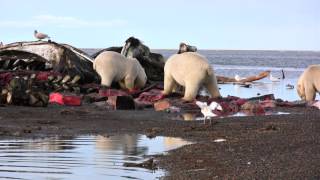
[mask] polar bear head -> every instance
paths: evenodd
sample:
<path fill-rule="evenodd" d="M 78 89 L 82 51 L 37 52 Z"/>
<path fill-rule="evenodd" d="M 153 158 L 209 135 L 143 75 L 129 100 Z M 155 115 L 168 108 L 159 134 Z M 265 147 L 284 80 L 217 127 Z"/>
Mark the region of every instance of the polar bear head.
<path fill-rule="evenodd" d="M 179 46 L 179 51 L 176 53 L 179 54 L 186 52 L 196 52 L 197 51 L 197 47 L 196 46 L 192 46 L 185 43 L 181 42 Z"/>

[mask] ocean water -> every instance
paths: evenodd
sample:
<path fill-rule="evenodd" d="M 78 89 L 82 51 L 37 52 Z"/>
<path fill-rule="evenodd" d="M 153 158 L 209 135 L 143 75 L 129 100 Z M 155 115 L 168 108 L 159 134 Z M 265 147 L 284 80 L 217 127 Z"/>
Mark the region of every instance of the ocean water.
<path fill-rule="evenodd" d="M 296 86 L 297 80 L 306 67 L 313 64 L 320 64 L 320 51 L 274 51 L 252 50 L 199 50 L 198 52 L 207 58 L 215 71 L 216 75 L 231 77 L 238 75 L 242 77 L 257 75 L 259 73 L 266 70 L 270 70 L 272 75 L 276 77 L 282 77 L 281 70 L 283 70 L 285 74 L 285 78 L 279 82 L 273 82 L 266 78 L 258 81 L 250 88 L 244 88 L 237 85 L 227 84 L 219 85 L 221 94 L 224 96 L 231 95 L 242 97 L 250 97 L 267 94 L 275 94 L 276 98 L 280 98 L 284 100 L 300 100 L 295 89 L 287 89 L 285 85 L 290 84 Z M 152 52 L 161 53 L 166 59 L 177 52 L 177 50 L 152 50 Z M 85 51 L 91 54 L 99 50 L 97 49 L 87 49 Z M 320 99 L 318 95 L 316 99 Z"/>

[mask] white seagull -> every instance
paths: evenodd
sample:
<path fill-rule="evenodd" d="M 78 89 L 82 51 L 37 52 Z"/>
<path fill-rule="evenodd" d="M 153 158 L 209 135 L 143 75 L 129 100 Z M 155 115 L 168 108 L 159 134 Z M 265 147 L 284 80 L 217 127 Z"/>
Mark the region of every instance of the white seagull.
<path fill-rule="evenodd" d="M 270 80 L 274 82 L 276 82 L 280 81 L 280 78 L 274 77 L 273 78 L 272 74 L 270 74 L 269 77 Z"/>
<path fill-rule="evenodd" d="M 39 32 L 36 30 L 34 32 L 34 37 L 38 39 L 39 40 L 46 39 L 50 40 L 50 37 L 46 34 Z"/>
<path fill-rule="evenodd" d="M 235 77 L 234 77 L 236 81 L 240 81 L 244 79 L 246 79 L 241 77 L 238 75 L 239 74 L 235 75 Z"/>
<path fill-rule="evenodd" d="M 200 107 L 201 111 L 201 112 L 204 116 L 204 124 L 207 118 L 209 118 L 217 116 L 217 115 L 212 112 L 212 111 L 217 109 L 218 110 L 222 111 L 223 110 L 221 106 L 221 105 L 216 102 L 210 102 L 212 103 L 208 106 L 206 102 L 204 102 L 196 101 L 196 104 Z"/>

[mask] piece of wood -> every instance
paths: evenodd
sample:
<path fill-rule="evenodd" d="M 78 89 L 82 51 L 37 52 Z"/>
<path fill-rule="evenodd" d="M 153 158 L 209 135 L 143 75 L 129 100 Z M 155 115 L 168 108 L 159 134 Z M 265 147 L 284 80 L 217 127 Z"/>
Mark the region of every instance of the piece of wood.
<path fill-rule="evenodd" d="M 255 76 L 250 76 L 245 78 L 238 81 L 234 78 L 222 76 L 216 76 L 217 78 L 218 83 L 226 83 L 230 82 L 239 83 L 244 83 L 256 81 L 264 78 L 268 77 L 270 73 L 270 71 L 264 71 Z"/>

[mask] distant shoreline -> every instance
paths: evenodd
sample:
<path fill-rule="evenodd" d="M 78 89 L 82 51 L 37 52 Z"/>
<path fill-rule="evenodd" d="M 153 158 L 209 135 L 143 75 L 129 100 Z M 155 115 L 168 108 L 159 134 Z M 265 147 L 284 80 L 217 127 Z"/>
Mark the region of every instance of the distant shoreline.
<path fill-rule="evenodd" d="M 247 50 L 243 49 L 238 50 L 236 49 L 199 49 L 199 51 L 259 51 L 276 52 L 311 52 L 320 53 L 320 50 L 253 50 L 245 49 Z M 179 49 L 151 49 L 151 51 L 176 51 Z M 105 48 L 82 48 L 81 48 L 79 49 L 86 50 L 101 50 Z M 108 47 L 104 47 L 106 48 Z"/>

